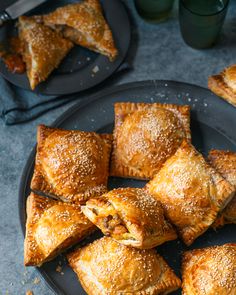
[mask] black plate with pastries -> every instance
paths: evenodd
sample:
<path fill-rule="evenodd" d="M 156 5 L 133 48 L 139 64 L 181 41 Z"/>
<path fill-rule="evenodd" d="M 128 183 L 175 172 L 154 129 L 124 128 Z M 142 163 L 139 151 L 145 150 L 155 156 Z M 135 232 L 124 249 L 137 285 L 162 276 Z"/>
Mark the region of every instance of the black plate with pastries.
<path fill-rule="evenodd" d="M 56 70 L 52 72 L 48 79 L 37 86 L 35 90 L 38 93 L 49 95 L 63 95 L 77 92 L 88 89 L 100 83 L 112 75 L 119 67 L 125 59 L 130 43 L 130 26 L 128 14 L 124 6 L 120 0 L 101 0 L 104 15 L 112 31 L 115 43 L 119 53 L 115 61 L 110 62 L 108 58 L 104 56 L 77 45 L 75 45 Z M 0 58 L 0 74 L 7 80 L 13 84 L 22 88 L 30 90 L 29 82 L 26 73 L 22 74 L 14 74 L 9 71 L 2 60 Z M 27 14 L 30 15 L 45 14 L 54 10 L 58 7 L 81 1 L 79 0 L 49 0 L 44 3 Z M 0 43 L 4 42 L 17 34 L 16 22 L 9 22 L 0 28 Z M 0 11 L 4 9 L 15 1 L 10 0 L 0 2 Z"/>
<path fill-rule="evenodd" d="M 74 106 L 63 114 L 54 122 L 53 126 L 68 129 L 76 129 L 88 131 L 95 131 L 101 133 L 112 132 L 114 120 L 113 103 L 124 101 L 139 102 L 158 102 L 163 103 L 186 104 L 191 105 L 191 121 L 192 141 L 194 146 L 206 156 L 210 148 L 236 151 L 236 135 L 235 130 L 231 127 L 236 125 L 235 109 L 229 104 L 219 98 L 206 89 L 197 86 L 179 82 L 167 81 L 144 81 L 117 86 L 100 92 L 85 101 Z M 181 277 L 180 269 L 181 257 L 181 253 L 188 249 L 201 248 L 214 245 L 219 245 L 230 242 L 236 242 L 236 227 L 234 223 L 221 228 L 216 231 L 210 229 L 200 237 L 189 247 L 185 246 L 179 239 L 174 241 L 167 242 L 157 248 L 157 251 L 165 258 L 168 263 L 175 271 L 177 275 Z M 68 295 L 81 294 L 86 294 L 83 290 L 74 272 L 68 266 L 65 258 L 61 255 L 52 261 L 45 264 L 41 267 L 38 270 L 51 288 L 57 294 L 64 294 Z M 33 170 L 35 154 L 35 147 L 27 160 L 22 176 L 19 194 L 19 206 L 20 220 L 23 233 L 25 232 L 26 213 L 25 211 L 26 199 L 30 191 L 29 187 Z M 146 182 L 130 179 L 110 178 L 109 183 L 109 188 L 133 186 L 131 187 L 143 187 Z M 84 241 L 78 245 L 81 246 L 97 238 L 100 234 L 93 234 L 89 239 Z M 63 276 L 55 270 L 61 260 Z M 181 295 L 181 289 L 171 294 L 177 295 Z"/>

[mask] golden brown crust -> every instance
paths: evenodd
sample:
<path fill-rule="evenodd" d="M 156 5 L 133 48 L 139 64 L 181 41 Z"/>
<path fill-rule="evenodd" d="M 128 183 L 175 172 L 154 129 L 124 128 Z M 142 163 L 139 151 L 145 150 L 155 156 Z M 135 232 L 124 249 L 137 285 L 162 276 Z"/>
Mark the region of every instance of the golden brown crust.
<path fill-rule="evenodd" d="M 112 33 L 104 17 L 102 12 L 102 8 L 98 0 L 85 0 L 81 2 L 60 7 L 51 13 L 44 16 L 44 23 L 57 29 L 61 31 L 64 36 L 72 41 L 77 44 L 98 52 L 109 57 L 112 62 L 117 56 L 118 52 L 115 46 L 113 38 Z"/>
<path fill-rule="evenodd" d="M 124 245 L 131 246 L 142 249 L 148 249 L 153 248 L 167 241 L 176 239 L 177 236 L 173 228 L 165 218 L 161 204 L 148 194 L 145 190 L 136 188 L 118 188 L 120 189 L 115 189 L 105 194 L 98 199 L 91 199 L 87 201 L 86 206 L 82 206 L 82 211 L 94 224 L 100 228 L 105 235 L 109 235 Z"/>
<path fill-rule="evenodd" d="M 229 183 L 217 172 L 209 165 L 205 161 L 202 155 L 196 151 L 192 145 L 184 141 L 181 146 L 173 156 L 167 160 L 163 167 L 151 181 L 147 185 L 148 192 L 162 203 L 167 217 L 176 227 L 181 237 L 188 246 L 199 236 L 206 231 L 216 218 L 218 213 L 225 207 L 235 194 L 235 188 Z"/>
<path fill-rule="evenodd" d="M 83 287 L 88 295 L 95 295 L 99 294 L 110 295 L 124 294 L 131 295 L 131 294 L 144 295 L 167 294 L 179 288 L 182 283 L 166 263 L 162 257 L 153 249 L 145 250 L 141 250 L 123 245 L 108 237 L 104 237 L 81 249 L 76 250 L 67 256 L 70 265 L 76 273 Z"/>
<path fill-rule="evenodd" d="M 66 55 L 73 46 L 73 43 L 68 40 L 64 39 L 61 35 L 47 27 L 42 24 L 38 23 L 33 17 L 29 17 L 21 16 L 19 19 L 19 36 L 24 48 L 22 51 L 23 59 L 26 64 L 27 72 L 31 88 L 34 89 L 41 82 L 47 79 L 51 72 L 56 68 L 57 68 L 61 61 Z"/>
<path fill-rule="evenodd" d="M 209 89 L 217 95 L 221 97 L 231 104 L 235 106 L 236 106 L 236 65 L 233 65 L 223 70 L 220 74 L 211 76 L 208 79 L 208 85 Z"/>
<path fill-rule="evenodd" d="M 221 246 L 216 246 L 200 249 L 196 249 L 191 251 L 185 252 L 183 256 L 182 269 L 182 277 L 183 281 L 182 288 L 183 288 L 182 295 L 232 295 L 236 294 L 236 244 L 226 244 Z"/>
<path fill-rule="evenodd" d="M 141 179 L 150 179 L 156 174 L 168 157 L 175 153 L 175 152 L 180 145 L 183 139 L 191 140 L 190 125 L 190 110 L 189 106 L 184 106 L 169 104 L 151 103 L 124 103 L 115 103 L 114 109 L 115 111 L 115 121 L 113 149 L 110 174 L 113 176 L 138 178 Z"/>
<path fill-rule="evenodd" d="M 83 203 L 91 197 L 96 197 L 101 195 L 107 191 L 107 182 L 109 170 L 109 162 L 112 136 L 108 134 L 99 134 L 92 132 L 86 132 L 75 130 L 66 130 L 48 127 L 44 125 L 38 126 L 37 141 L 37 150 L 34 173 L 31 183 L 31 189 L 37 192 L 42 192 L 67 202 L 78 202 Z"/>
<path fill-rule="evenodd" d="M 38 266 L 49 260 L 51 260 L 61 252 L 70 247 L 88 235 L 95 230 L 95 226 L 84 216 L 80 209 L 80 206 L 73 204 L 64 203 L 48 198 L 31 193 L 27 200 L 27 212 L 26 233 L 24 245 L 24 264 L 27 266 Z"/>
<path fill-rule="evenodd" d="M 212 166 L 229 182 L 236 188 L 236 153 L 234 152 L 219 150 L 211 150 L 209 154 L 208 158 Z M 225 208 L 221 213 L 217 220 L 214 224 L 214 227 L 221 226 L 228 223 L 236 223 L 236 196 L 234 196 L 234 197 Z"/>

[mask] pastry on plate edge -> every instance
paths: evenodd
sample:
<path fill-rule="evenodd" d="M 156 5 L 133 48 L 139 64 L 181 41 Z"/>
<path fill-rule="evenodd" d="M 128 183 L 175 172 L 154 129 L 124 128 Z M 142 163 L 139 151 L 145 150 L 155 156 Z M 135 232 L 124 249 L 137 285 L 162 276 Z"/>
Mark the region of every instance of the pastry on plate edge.
<path fill-rule="evenodd" d="M 87 132 L 76 130 L 67 130 L 39 125 L 37 133 L 37 148 L 34 172 L 31 184 L 31 189 L 36 192 L 40 192 L 54 197 L 66 202 L 70 202 L 85 203 L 91 197 L 98 197 L 107 191 L 107 183 L 109 171 L 109 162 L 111 147 L 112 135 L 108 134 L 98 134 L 94 132 Z"/>
<path fill-rule="evenodd" d="M 83 287 L 88 295 L 107 294 L 111 295 L 124 294 L 168 294 L 178 289 L 181 285 L 181 281 L 174 273 L 161 256 L 157 253 L 155 249 L 141 250 L 123 245 L 108 237 L 104 237 L 84 247 L 76 250 L 67 255 L 69 264 L 76 273 Z"/>
<path fill-rule="evenodd" d="M 23 59 L 26 64 L 27 75 L 28 77 L 31 89 L 34 90 L 37 85 L 42 82 L 46 80 L 53 70 L 57 68 L 62 60 L 73 46 L 72 42 L 64 38 L 58 33 L 54 31 L 50 28 L 40 23 L 38 23 L 34 17 L 21 16 L 19 19 L 19 37 L 21 41 L 22 47 L 22 53 Z"/>
<path fill-rule="evenodd" d="M 28 197 L 26 207 L 27 212 L 26 231 L 24 246 L 24 262 L 25 266 L 39 266 L 47 261 L 51 260 L 59 254 L 75 244 L 97 229 L 84 215 L 81 211 L 80 206 L 69 203 L 65 203 L 35 194 L 36 193 L 31 193 Z"/>
<path fill-rule="evenodd" d="M 69 39 L 76 44 L 80 45 L 89 49 L 95 51 L 108 57 L 112 62 L 117 57 L 118 51 L 115 45 L 111 29 L 110 29 L 108 24 L 103 15 L 102 8 L 99 0 L 83 0 L 82 2 L 76 3 L 71 4 L 58 8 L 54 11 L 48 14 L 43 16 L 43 20 L 45 24 L 61 32 L 65 38 Z"/>

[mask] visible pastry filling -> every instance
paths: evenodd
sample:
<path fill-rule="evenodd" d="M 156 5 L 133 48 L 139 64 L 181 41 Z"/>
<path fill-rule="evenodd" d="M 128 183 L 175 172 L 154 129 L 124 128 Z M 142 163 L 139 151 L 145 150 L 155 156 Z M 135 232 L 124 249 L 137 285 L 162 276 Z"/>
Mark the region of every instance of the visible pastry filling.
<path fill-rule="evenodd" d="M 126 225 L 113 206 L 110 202 L 103 200 L 99 199 L 101 200 L 96 200 L 96 204 L 87 204 L 86 208 L 87 212 L 89 210 L 89 214 L 93 220 L 95 224 L 97 224 L 106 235 L 111 236 L 118 240 L 136 240 L 134 236 L 130 233 Z"/>

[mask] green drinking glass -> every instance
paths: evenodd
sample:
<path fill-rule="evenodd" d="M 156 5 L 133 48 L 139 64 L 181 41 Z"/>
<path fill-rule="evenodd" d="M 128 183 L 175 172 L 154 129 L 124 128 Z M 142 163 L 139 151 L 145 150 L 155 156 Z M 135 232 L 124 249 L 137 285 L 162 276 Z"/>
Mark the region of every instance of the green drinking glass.
<path fill-rule="evenodd" d="M 173 6 L 174 0 L 135 0 L 135 6 L 138 13 L 142 18 L 149 22 L 156 23 L 158 23 L 166 20 L 169 16 L 171 12 Z"/>
<path fill-rule="evenodd" d="M 208 48 L 214 45 L 221 30 L 223 25 L 227 10 L 228 6 L 229 0 L 179 0 L 179 20 L 181 33 L 184 40 L 186 44 L 194 48 L 199 49 Z"/>

